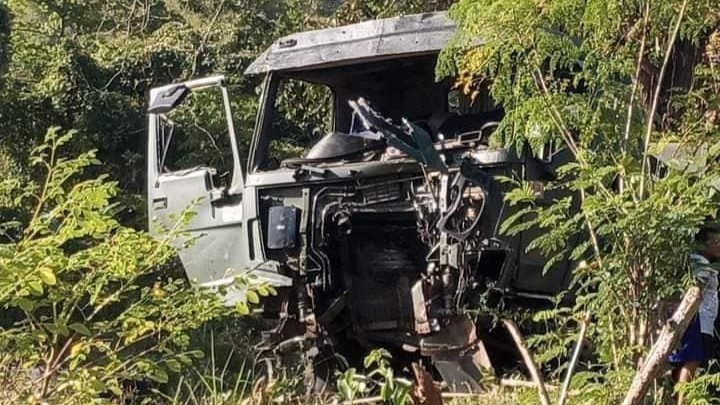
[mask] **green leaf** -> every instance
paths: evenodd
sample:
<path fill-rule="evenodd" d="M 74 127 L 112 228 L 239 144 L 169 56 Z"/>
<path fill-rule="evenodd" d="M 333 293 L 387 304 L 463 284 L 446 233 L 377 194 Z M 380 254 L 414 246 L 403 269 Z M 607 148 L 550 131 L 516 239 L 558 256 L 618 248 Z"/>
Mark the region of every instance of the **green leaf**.
<path fill-rule="evenodd" d="M 192 350 L 194 351 L 187 352 L 187 354 L 197 359 L 201 359 L 205 357 L 205 353 L 200 350 Z"/>
<path fill-rule="evenodd" d="M 500 230 L 500 234 L 506 235 L 513 236 L 519 232 L 521 232 L 515 229 L 517 220 L 523 219 L 527 222 L 532 222 L 532 220 L 528 221 L 525 216 L 533 212 L 533 207 L 524 207 L 513 214 L 504 220 L 501 226 Z"/>
<path fill-rule="evenodd" d="M 165 361 L 165 363 L 169 370 L 170 370 L 177 373 L 181 371 L 182 367 L 179 361 L 175 359 L 169 359 Z"/>
<path fill-rule="evenodd" d="M 339 380 L 338 381 L 338 386 L 340 395 L 343 399 L 348 400 L 354 399 L 353 391 L 352 390 L 349 385 L 347 381 L 341 379 Z"/>
<path fill-rule="evenodd" d="M 391 388 L 392 388 L 388 382 L 381 384 L 380 396 L 382 397 L 384 402 L 389 402 L 391 401 L 393 392 Z"/>
<path fill-rule="evenodd" d="M 122 397 L 124 394 L 121 388 L 114 384 L 111 384 L 107 386 L 107 390 L 108 390 L 112 393 L 118 397 Z"/>
<path fill-rule="evenodd" d="M 254 291 L 250 290 L 248 290 L 246 295 L 247 297 L 247 301 L 253 304 L 258 304 L 259 302 L 259 298 L 258 294 Z"/>
<path fill-rule="evenodd" d="M 46 284 L 49 285 L 55 285 L 57 281 L 54 273 L 52 269 L 48 267 L 42 267 L 38 270 L 40 279 Z"/>
<path fill-rule="evenodd" d="M 100 393 L 107 390 L 107 387 L 105 383 L 99 380 L 92 380 L 89 385 L 90 385 L 93 390 L 97 393 Z"/>
<path fill-rule="evenodd" d="M 237 312 L 241 315 L 248 315 L 250 312 L 248 305 L 244 302 L 238 302 L 235 307 Z"/>
<path fill-rule="evenodd" d="M 42 295 L 44 291 L 43 287 L 41 282 L 34 280 L 29 282 L 28 283 L 28 287 L 29 287 L 32 294 L 38 296 Z"/>
<path fill-rule="evenodd" d="M 190 365 L 192 364 L 192 360 L 188 355 L 184 354 L 180 354 L 178 355 L 178 359 L 182 364 L 186 365 Z"/>
<path fill-rule="evenodd" d="M 269 293 L 268 289 L 265 284 L 261 284 L 257 286 L 256 287 L 256 291 L 259 295 L 264 297 L 269 295 Z"/>
<path fill-rule="evenodd" d="M 161 368 L 157 367 L 148 375 L 149 378 L 158 383 L 163 384 L 167 383 L 169 381 L 169 377 L 166 371 Z"/>
<path fill-rule="evenodd" d="M 80 323 L 73 323 L 69 325 L 68 324 L 68 328 L 76 332 L 81 335 L 86 336 L 92 336 L 92 332 L 84 325 Z"/>
<path fill-rule="evenodd" d="M 34 308 L 35 305 L 33 301 L 26 298 L 19 298 L 15 300 L 15 304 L 23 310 L 27 312 L 32 312 Z"/>
<path fill-rule="evenodd" d="M 52 334 L 57 335 L 64 335 L 63 330 L 64 329 L 62 325 L 58 324 L 48 323 L 49 324 L 44 324 L 45 329 Z"/>

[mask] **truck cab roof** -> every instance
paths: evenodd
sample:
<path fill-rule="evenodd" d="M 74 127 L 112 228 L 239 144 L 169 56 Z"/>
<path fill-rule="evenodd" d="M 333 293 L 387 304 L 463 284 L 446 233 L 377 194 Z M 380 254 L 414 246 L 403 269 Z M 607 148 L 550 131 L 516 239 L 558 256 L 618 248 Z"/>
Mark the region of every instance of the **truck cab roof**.
<path fill-rule="evenodd" d="M 448 18 L 447 12 L 435 12 L 368 21 L 350 25 L 298 33 L 278 39 L 247 68 L 245 74 L 250 75 L 334 67 L 406 56 L 422 55 L 438 53 L 448 42 L 455 33 L 455 23 Z"/>

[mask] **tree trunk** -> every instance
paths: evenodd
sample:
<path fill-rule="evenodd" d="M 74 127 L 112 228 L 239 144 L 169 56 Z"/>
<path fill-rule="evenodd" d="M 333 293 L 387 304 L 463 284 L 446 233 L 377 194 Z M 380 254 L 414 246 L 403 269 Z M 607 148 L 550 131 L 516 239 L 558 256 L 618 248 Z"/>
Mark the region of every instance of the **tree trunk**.
<path fill-rule="evenodd" d="M 629 390 L 622 404 L 627 405 L 637 405 L 643 400 L 650 385 L 662 370 L 670 353 L 677 345 L 692 319 L 697 312 L 701 302 L 702 292 L 699 287 L 695 286 L 689 289 L 684 296 L 679 306 L 672 316 L 665 324 L 639 371 L 635 375 Z"/>

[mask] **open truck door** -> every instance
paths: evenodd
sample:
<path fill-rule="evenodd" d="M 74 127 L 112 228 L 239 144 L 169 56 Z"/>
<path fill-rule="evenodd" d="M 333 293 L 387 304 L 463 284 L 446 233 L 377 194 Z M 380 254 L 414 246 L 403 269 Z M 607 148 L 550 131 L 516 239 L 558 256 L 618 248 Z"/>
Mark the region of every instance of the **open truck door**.
<path fill-rule="evenodd" d="M 183 236 L 173 241 L 189 279 L 202 285 L 231 284 L 235 272 L 242 271 L 244 260 L 241 238 L 243 225 L 243 176 L 227 88 L 223 76 L 215 76 L 151 89 L 148 111 L 149 121 L 147 168 L 148 209 L 150 232 L 157 236 L 164 236 L 177 225 L 182 214 L 188 210 L 193 212 L 189 221 L 182 225 Z M 220 107 L 224 112 L 224 121 L 216 115 Z"/>

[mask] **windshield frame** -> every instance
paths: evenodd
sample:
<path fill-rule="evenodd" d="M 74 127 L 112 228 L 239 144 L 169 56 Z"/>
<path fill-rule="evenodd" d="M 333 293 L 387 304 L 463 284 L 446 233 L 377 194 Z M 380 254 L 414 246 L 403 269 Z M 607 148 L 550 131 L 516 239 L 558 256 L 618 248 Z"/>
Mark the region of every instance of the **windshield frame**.
<path fill-rule="evenodd" d="M 264 79 L 256 121 L 251 146 L 247 169 L 248 173 L 264 172 L 273 170 L 282 169 L 282 167 L 271 169 L 264 169 L 268 163 L 270 158 L 271 142 L 275 139 L 277 134 L 272 133 L 272 126 L 273 122 L 276 118 L 277 110 L 275 105 L 279 92 L 280 87 L 284 80 L 292 80 L 314 84 L 321 84 L 329 89 L 331 93 L 333 107 L 331 112 L 329 132 L 335 131 L 337 106 L 337 98 L 333 87 L 325 83 L 319 83 L 291 74 L 269 73 Z"/>

